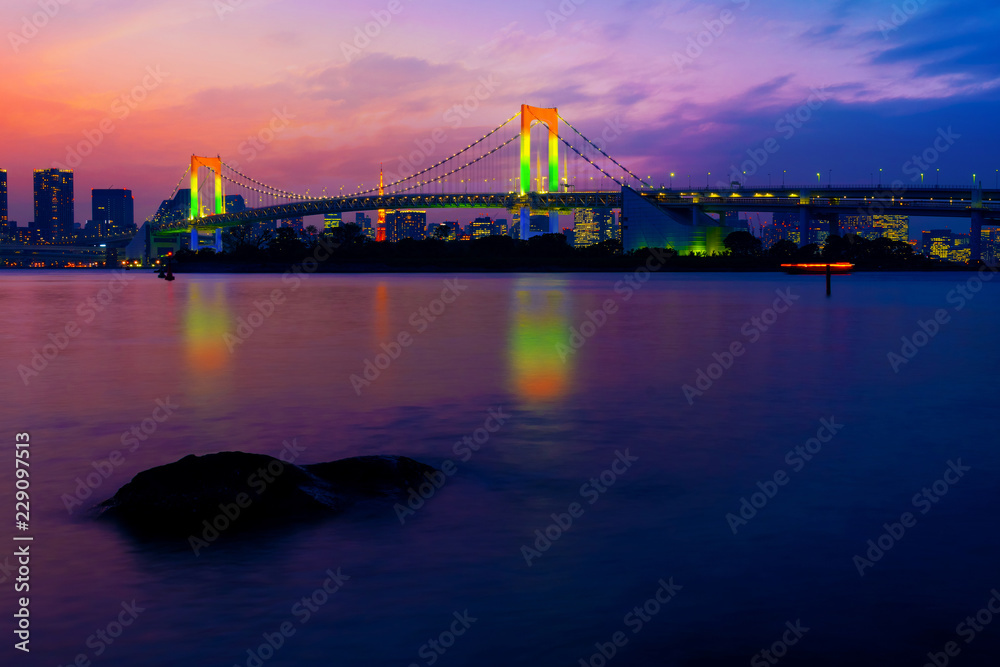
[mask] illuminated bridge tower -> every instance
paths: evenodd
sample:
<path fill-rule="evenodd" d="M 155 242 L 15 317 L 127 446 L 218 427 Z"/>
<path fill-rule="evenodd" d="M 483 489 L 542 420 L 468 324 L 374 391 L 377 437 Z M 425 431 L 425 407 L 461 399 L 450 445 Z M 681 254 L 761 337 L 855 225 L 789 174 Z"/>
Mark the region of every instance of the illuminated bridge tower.
<path fill-rule="evenodd" d="M 558 122 L 559 116 L 557 108 L 537 108 L 525 104 L 521 106 L 521 126 L 520 193 L 522 197 L 529 194 L 531 182 L 531 129 L 534 124 L 541 123 L 547 126 L 549 139 L 548 152 L 549 177 L 547 192 L 559 192 L 559 151 Z M 528 238 L 530 227 L 530 208 L 524 205 L 520 210 L 521 239 Z M 550 233 L 559 233 L 558 214 L 553 211 L 550 215 Z"/>
<path fill-rule="evenodd" d="M 226 213 L 222 182 L 222 166 L 221 157 L 210 158 L 192 155 L 190 171 L 191 178 L 190 213 L 190 220 L 194 221 L 201 217 L 199 198 L 198 179 L 199 167 L 205 167 L 213 171 L 215 179 L 214 189 L 215 199 L 214 214 L 222 214 Z M 191 239 L 190 248 L 195 252 L 200 248 L 200 243 L 197 229 L 193 224 L 190 229 Z M 222 251 L 221 228 L 216 228 L 215 233 L 214 245 L 204 247 L 213 247 L 217 253 Z"/>

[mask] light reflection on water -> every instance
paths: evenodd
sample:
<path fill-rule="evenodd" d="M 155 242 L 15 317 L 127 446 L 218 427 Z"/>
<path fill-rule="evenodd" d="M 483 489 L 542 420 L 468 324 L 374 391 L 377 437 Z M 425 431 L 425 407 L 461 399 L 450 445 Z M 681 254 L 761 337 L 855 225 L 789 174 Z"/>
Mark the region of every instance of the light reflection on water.
<path fill-rule="evenodd" d="M 173 284 L 140 274 L 86 323 L 79 308 L 108 282 L 105 272 L 9 272 L 0 274 L 0 302 L 5 309 L 4 425 L 32 434 L 33 601 L 37 632 L 32 664 L 69 664 L 79 652 L 94 657 L 86 639 L 134 598 L 146 610 L 94 665 L 234 665 L 285 620 L 295 622 L 296 633 L 267 664 L 427 664 L 417 651 L 466 608 L 479 620 L 437 664 L 577 664 L 620 629 L 626 612 L 652 596 L 660 578 L 674 577 L 685 589 L 614 658 L 613 665 L 745 664 L 798 617 L 812 630 L 781 664 L 918 664 L 952 638 L 956 622 L 979 609 L 997 584 L 995 508 L 1000 468 L 994 419 L 996 288 L 991 283 L 897 375 L 885 355 L 939 307 L 960 276 L 857 275 L 835 279 L 833 299 L 825 299 L 821 282 L 783 276 L 658 275 L 626 302 L 612 288 L 619 275 L 461 276 L 466 290 L 420 333 L 410 316 L 442 294 L 444 276 L 311 276 L 295 291 L 275 276 L 180 276 Z M 305 446 L 305 464 L 370 453 L 404 454 L 435 464 L 455 457 L 454 444 L 481 426 L 490 409 L 501 408 L 510 419 L 405 526 L 390 508 L 366 507 L 333 521 L 214 544 L 196 559 L 184 542 L 172 548 L 142 544 L 66 509 L 66 498 L 166 396 L 181 406 L 91 491 L 86 505 L 108 497 L 137 472 L 193 454 L 235 449 L 276 455 L 290 438 Z M 958 457 L 974 468 L 862 579 L 850 559 L 912 504 L 910 499 Z M 847 426 L 734 537 L 724 517 L 731 512 L 831 415 Z M 691 406 L 680 388 L 738 339 L 748 351 Z M 573 502 L 582 502 L 585 513 L 528 568 L 519 550 Z M 72 319 L 82 330 L 26 387 L 15 370 Z M 790 285 L 801 298 L 758 342 L 748 343 L 740 328 Z M 293 604 L 322 584 L 327 569 L 339 567 L 353 578 L 303 625 L 292 613 Z M 626 449 L 640 460 L 593 504 L 583 501 L 579 489 Z M 620 308 L 582 347 L 561 359 L 555 347 L 610 297 Z M 359 395 L 349 380 L 403 331 L 414 339 Z M 287 298 L 231 352 L 224 339 L 276 288 Z M 1000 634 L 985 632 L 960 656 L 964 665 L 991 664 Z M 0 506 L 13 506 L 10 472 L 0 475 Z"/>

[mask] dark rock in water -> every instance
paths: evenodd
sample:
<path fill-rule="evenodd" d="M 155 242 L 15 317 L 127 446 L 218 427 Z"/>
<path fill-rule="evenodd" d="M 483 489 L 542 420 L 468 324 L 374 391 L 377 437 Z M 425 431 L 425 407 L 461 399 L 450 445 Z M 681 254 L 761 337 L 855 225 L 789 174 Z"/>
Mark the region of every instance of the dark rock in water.
<path fill-rule="evenodd" d="M 96 507 L 99 516 L 116 520 L 134 532 L 149 535 L 171 535 L 201 532 L 206 521 L 210 524 L 220 515 L 219 524 L 245 529 L 267 524 L 286 524 L 341 512 L 358 500 L 374 498 L 395 498 L 408 488 L 426 481 L 424 475 L 435 473 L 434 468 L 409 458 L 394 456 L 364 456 L 311 465 L 294 465 L 270 456 L 240 452 L 224 452 L 202 456 L 190 455 L 176 462 L 147 470 L 138 474 L 111 498 Z"/>

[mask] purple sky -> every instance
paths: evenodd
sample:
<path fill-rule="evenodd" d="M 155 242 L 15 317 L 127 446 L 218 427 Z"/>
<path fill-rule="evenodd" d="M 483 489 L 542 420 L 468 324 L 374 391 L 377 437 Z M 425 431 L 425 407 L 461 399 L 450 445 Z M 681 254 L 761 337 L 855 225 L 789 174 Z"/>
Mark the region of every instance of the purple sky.
<path fill-rule="evenodd" d="M 996 124 L 1000 103 L 1000 43 L 993 37 L 1000 15 L 996 2 L 926 0 L 805 2 L 748 0 L 709 2 L 508 1 L 503 3 L 420 0 L 343 2 L 288 0 L 11 0 L 0 7 L 5 42 L 0 50 L 3 139 L 0 166 L 9 170 L 11 218 L 24 224 L 32 219 L 31 169 L 64 164 L 76 167 L 77 222 L 88 219 L 91 187 L 129 187 L 136 193 L 136 217 L 143 220 L 173 190 L 192 154 L 221 156 L 261 181 L 296 192 L 333 192 L 376 183 L 379 161 L 389 164 L 439 127 L 449 134 L 435 157 L 444 157 L 513 115 L 522 103 L 551 107 L 592 137 L 616 119 L 626 129 L 607 148 L 620 162 L 660 184 L 675 172 L 674 185 L 724 181 L 772 137 L 780 148 L 746 180 L 750 184 L 779 183 L 784 171 L 788 182 L 815 182 L 817 172 L 837 183 L 868 183 L 883 168 L 883 181 L 928 182 L 971 185 L 974 171 L 993 188 L 1000 168 Z M 476 91 L 483 80 L 494 82 L 486 100 L 456 129 L 447 122 L 447 111 Z M 958 138 L 924 168 L 913 168 L 912 158 L 932 148 L 940 128 Z M 245 142 L 270 125 L 281 129 L 251 160 Z M 813 100 L 806 122 L 781 120 Z M 367 26 L 373 38 L 356 39 Z"/>

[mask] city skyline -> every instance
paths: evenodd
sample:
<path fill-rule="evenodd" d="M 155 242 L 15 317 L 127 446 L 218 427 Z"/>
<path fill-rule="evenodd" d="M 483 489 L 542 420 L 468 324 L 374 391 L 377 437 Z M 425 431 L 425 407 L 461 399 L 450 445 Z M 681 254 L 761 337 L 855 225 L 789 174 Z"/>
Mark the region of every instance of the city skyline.
<path fill-rule="evenodd" d="M 392 169 L 423 140 L 429 157 L 443 157 L 504 119 L 521 103 L 557 107 L 588 135 L 603 138 L 622 162 L 660 184 L 682 187 L 729 180 L 734 166 L 750 185 L 810 180 L 863 183 L 919 180 L 971 185 L 973 172 L 989 188 L 1000 176 L 984 142 L 975 140 L 997 108 L 997 58 L 966 19 L 974 14 L 987 23 L 999 11 L 988 3 L 966 2 L 940 7 L 916 4 L 911 14 L 884 2 L 861 7 L 846 1 L 819 8 L 783 3 L 777 12 L 746 1 L 699 6 L 567 3 L 548 6 L 463 7 L 443 2 L 364 7 L 331 7 L 307 2 L 245 2 L 147 4 L 103 9 L 63 5 L 36 31 L 23 27 L 34 5 L 3 8 L 0 14 L 7 24 L 22 27 L 0 58 L 12 74 L 0 84 L 16 112 L 5 117 L 10 218 L 24 225 L 31 219 L 31 171 L 61 165 L 74 168 L 78 190 L 125 187 L 135 191 L 137 218 L 150 216 L 178 179 L 190 154 L 217 155 L 246 166 L 261 180 L 329 194 L 376 182 L 379 161 Z M 210 65 L 181 46 L 193 40 L 226 48 L 229 56 Z M 923 162 L 940 129 L 960 137 L 949 150 Z M 125 47 L 136 54 L 126 65 L 106 67 L 108 53 Z M 454 29 L 461 24 L 491 26 L 482 32 Z M 761 152 L 768 138 L 777 141 L 778 152 Z M 445 136 L 439 144 L 429 138 L 439 127 Z M 309 17 L 337 17 L 335 26 Z"/>

